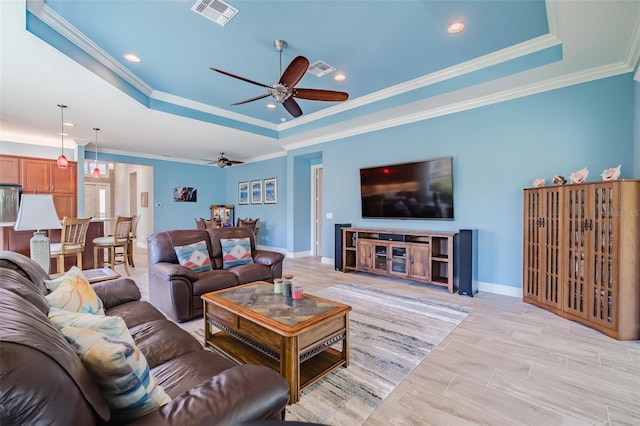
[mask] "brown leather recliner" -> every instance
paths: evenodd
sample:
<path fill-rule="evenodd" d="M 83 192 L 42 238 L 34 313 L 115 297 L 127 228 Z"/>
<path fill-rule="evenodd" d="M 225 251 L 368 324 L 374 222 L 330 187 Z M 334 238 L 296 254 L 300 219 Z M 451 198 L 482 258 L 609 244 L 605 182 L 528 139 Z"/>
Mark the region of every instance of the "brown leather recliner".
<path fill-rule="evenodd" d="M 123 318 L 137 346 L 144 355 L 154 376 L 172 400 L 165 405 L 130 423 L 136 425 L 229 425 L 258 420 L 283 419 L 289 393 L 287 382 L 270 368 L 253 365 L 236 365 L 218 354 L 204 349 L 196 339 L 166 318 L 148 302 L 141 301 L 139 289 L 131 279 L 125 278 L 92 285 L 104 305 L 106 314 Z M 0 425 L 46 424 L 51 425 L 77 425 L 110 424 L 110 409 L 92 378 L 73 349 L 56 327 L 47 318 L 49 307 L 43 282 L 48 276 L 34 261 L 18 253 L 0 250 L 0 369 Z"/>
<path fill-rule="evenodd" d="M 256 281 L 273 282 L 273 278 L 281 278 L 284 254 L 276 252 L 256 249 L 255 236 L 249 227 L 222 227 L 224 228 L 185 230 L 175 230 L 156 233 L 147 237 L 147 244 L 149 279 L 149 297 L 152 304 L 176 321 L 182 322 L 203 315 L 203 306 L 202 295 L 209 292 Z M 174 247 L 196 243 L 205 240 L 211 261 L 212 271 L 197 273 L 187 267 L 180 265 Z M 223 257 L 220 239 L 249 238 L 253 263 L 223 269 Z"/>

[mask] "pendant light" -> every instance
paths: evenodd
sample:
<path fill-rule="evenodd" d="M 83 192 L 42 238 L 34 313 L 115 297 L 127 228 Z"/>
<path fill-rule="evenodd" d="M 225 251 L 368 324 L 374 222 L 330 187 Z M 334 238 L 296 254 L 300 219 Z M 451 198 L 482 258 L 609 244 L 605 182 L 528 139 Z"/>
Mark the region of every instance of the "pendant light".
<path fill-rule="evenodd" d="M 68 106 L 61 104 L 56 105 L 61 108 L 61 113 L 61 155 L 57 159 L 57 167 L 60 169 L 67 169 L 68 165 L 68 160 L 64 154 L 64 110 Z"/>
<path fill-rule="evenodd" d="M 95 178 L 100 178 L 101 174 L 100 170 L 98 166 L 98 134 L 99 128 L 93 128 L 96 134 L 95 139 L 95 160 L 94 167 L 95 167 L 92 172 L 92 176 Z"/>

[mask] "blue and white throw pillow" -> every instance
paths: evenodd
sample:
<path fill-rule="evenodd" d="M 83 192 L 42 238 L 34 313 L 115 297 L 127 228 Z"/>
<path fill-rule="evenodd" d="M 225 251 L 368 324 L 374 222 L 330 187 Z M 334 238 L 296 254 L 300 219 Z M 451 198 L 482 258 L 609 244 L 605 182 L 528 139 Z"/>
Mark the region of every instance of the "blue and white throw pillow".
<path fill-rule="evenodd" d="M 68 311 L 101 315 L 105 315 L 102 301 L 97 295 L 80 269 L 74 266 L 66 273 L 60 277 L 54 280 L 45 280 L 45 285 L 51 292 L 45 296 L 50 306 Z"/>
<path fill-rule="evenodd" d="M 251 247 L 249 237 L 241 238 L 221 239 L 221 243 L 223 255 L 223 268 L 245 264 L 254 263 L 253 259 L 251 256 Z"/>
<path fill-rule="evenodd" d="M 182 246 L 178 246 L 174 248 L 180 264 L 191 269 L 195 272 L 199 273 L 213 270 L 212 269 L 211 262 L 205 240 L 193 244 Z"/>
<path fill-rule="evenodd" d="M 92 327 L 106 329 L 107 333 L 88 328 L 81 328 L 69 325 L 61 327 L 61 332 L 77 353 L 89 373 L 96 382 L 103 396 L 111 409 L 111 421 L 117 423 L 126 423 L 155 410 L 171 400 L 155 379 L 144 356 L 136 346 L 122 319 L 118 317 L 102 317 L 106 320 L 116 318 L 120 321 L 119 327 L 115 327 L 111 322 L 101 327 L 94 323 Z"/>

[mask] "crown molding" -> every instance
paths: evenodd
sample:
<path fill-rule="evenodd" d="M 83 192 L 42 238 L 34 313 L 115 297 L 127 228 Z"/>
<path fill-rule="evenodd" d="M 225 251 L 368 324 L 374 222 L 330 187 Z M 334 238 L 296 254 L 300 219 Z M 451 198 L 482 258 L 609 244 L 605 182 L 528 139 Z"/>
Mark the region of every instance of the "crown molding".
<path fill-rule="evenodd" d="M 417 112 L 408 114 L 400 114 L 396 117 L 377 121 L 373 123 L 356 126 L 343 131 L 338 131 L 302 141 L 282 145 L 287 151 L 372 132 L 465 111 L 519 98 L 618 75 L 633 71 L 626 63 L 617 63 L 590 69 L 556 77 L 532 84 L 512 88 L 498 92 L 461 101 L 453 102 L 434 108 L 423 109 Z M 423 100 L 392 109 L 387 112 L 392 114 L 394 109 L 411 109 L 415 110 Z"/>
<path fill-rule="evenodd" d="M 27 0 L 27 10 L 77 47 L 103 65 L 145 95 L 149 97 L 154 89 L 124 66 L 118 61 L 102 49 L 44 3 L 44 0 Z"/>

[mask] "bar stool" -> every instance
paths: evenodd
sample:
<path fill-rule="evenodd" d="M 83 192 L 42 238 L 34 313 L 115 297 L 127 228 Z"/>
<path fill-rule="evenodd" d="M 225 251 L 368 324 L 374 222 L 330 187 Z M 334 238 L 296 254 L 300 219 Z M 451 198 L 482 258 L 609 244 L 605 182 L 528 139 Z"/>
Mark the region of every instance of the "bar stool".
<path fill-rule="evenodd" d="M 123 264 L 127 275 L 130 275 L 128 267 L 129 263 L 128 250 L 131 228 L 135 216 L 128 217 L 118 216 L 115 223 L 114 230 L 114 234 L 110 236 L 100 237 L 93 239 L 94 249 L 94 268 L 98 268 L 102 266 L 108 266 L 115 270 L 116 265 Z M 100 249 L 108 250 L 108 258 L 105 263 L 103 255 L 102 262 L 98 262 L 98 253 Z"/>
<path fill-rule="evenodd" d="M 83 218 L 76 218 L 64 217 L 62 227 L 60 243 L 50 243 L 50 258 L 57 258 L 57 274 L 65 273 L 64 261 L 66 256 L 72 255 L 76 255 L 76 266 L 82 270 L 83 258 L 83 253 L 85 249 L 86 236 L 89 224 L 93 217 Z"/>

